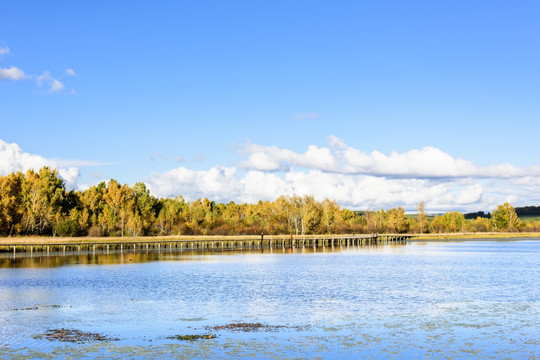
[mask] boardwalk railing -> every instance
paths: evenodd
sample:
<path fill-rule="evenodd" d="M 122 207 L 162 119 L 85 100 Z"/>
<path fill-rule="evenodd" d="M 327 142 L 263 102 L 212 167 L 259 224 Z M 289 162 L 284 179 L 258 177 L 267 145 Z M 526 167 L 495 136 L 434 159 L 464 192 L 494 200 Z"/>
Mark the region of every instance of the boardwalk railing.
<path fill-rule="evenodd" d="M 359 235 L 268 235 L 257 237 L 245 237 L 239 238 L 229 237 L 225 238 L 181 239 L 158 239 L 154 240 L 141 238 L 136 240 L 120 240 L 116 239 L 108 241 L 85 241 L 81 237 L 81 241 L 59 242 L 50 241 L 50 242 L 43 241 L 32 243 L 0 242 L 0 252 L 47 252 L 127 250 L 149 250 L 176 249 L 180 250 L 199 249 L 245 249 L 265 247 L 342 246 L 352 246 L 373 244 L 405 242 L 413 236 L 398 234 L 387 234 L 381 235 L 377 234 Z"/>

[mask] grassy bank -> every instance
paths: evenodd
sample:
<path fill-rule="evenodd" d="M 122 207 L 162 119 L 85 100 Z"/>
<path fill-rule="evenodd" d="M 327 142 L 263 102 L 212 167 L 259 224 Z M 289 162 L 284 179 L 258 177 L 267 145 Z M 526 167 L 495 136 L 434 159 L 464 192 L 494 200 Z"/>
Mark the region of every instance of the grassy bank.
<path fill-rule="evenodd" d="M 161 242 L 174 241 L 220 241 L 243 240 L 260 240 L 262 235 L 180 235 L 178 236 L 157 236 L 135 237 L 43 237 L 38 236 L 26 237 L 0 237 L 0 245 L 14 245 L 37 244 L 72 244 L 105 243 L 115 243 L 154 242 L 161 241 Z M 327 239 L 353 236 L 349 234 L 332 235 L 327 234 L 323 235 L 293 235 L 293 239 L 311 239 L 315 238 L 320 239 L 324 237 Z M 290 235 L 264 235 L 264 240 L 275 239 L 273 240 L 284 239 L 289 239 Z M 355 236 L 368 236 L 364 234 L 355 234 Z"/>
<path fill-rule="evenodd" d="M 0 244 L 11 245 L 38 244 L 56 244 L 103 243 L 126 243 L 141 242 L 164 241 L 177 241 L 181 240 L 192 241 L 197 240 L 202 241 L 206 240 L 215 241 L 222 241 L 237 239 L 249 240 L 252 239 L 260 239 L 260 235 L 218 236 L 194 236 L 187 235 L 183 236 L 158 236 L 136 237 L 53 237 L 42 237 L 38 236 L 26 237 L 0 237 Z"/>
<path fill-rule="evenodd" d="M 124 243 L 145 242 L 160 241 L 164 242 L 169 241 L 218 241 L 241 240 L 258 240 L 262 237 L 259 235 L 234 235 L 228 236 L 210 235 L 206 236 L 200 235 L 196 236 L 188 235 L 182 236 L 163 236 L 141 237 L 42 237 L 38 236 L 26 237 L 0 237 L 0 245 L 7 245 L 44 244 L 77 244 L 100 243 Z M 491 232 L 489 233 L 454 233 L 432 234 L 402 234 L 413 237 L 408 241 L 432 241 L 455 240 L 488 239 L 509 239 L 532 238 L 540 238 L 540 233 L 518 233 Z M 327 238 L 338 238 L 352 235 L 326 235 L 294 235 L 294 239 L 301 239 L 322 238 L 323 236 Z M 265 235 L 264 239 L 282 239 L 285 235 Z M 284 237 L 289 239 L 289 234 Z"/>
<path fill-rule="evenodd" d="M 462 240 L 483 239 L 487 240 L 492 239 L 513 239 L 536 238 L 540 238 L 540 233 L 536 232 L 525 232 L 521 233 L 511 232 L 489 232 L 487 233 L 454 233 L 432 234 L 415 234 L 410 241 L 431 241 L 454 240 Z"/>

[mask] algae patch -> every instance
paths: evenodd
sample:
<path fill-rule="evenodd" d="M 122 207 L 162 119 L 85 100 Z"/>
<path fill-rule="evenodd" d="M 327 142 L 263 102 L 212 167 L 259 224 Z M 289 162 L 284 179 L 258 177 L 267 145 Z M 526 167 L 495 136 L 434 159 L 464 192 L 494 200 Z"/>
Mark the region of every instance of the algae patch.
<path fill-rule="evenodd" d="M 59 329 L 53 329 L 49 330 L 43 335 L 36 336 L 37 339 L 42 337 L 50 341 L 73 342 L 105 341 L 118 341 L 118 338 L 111 338 L 99 333 L 85 332 L 75 329 L 66 329 L 63 328 Z"/>
<path fill-rule="evenodd" d="M 213 334 L 204 334 L 200 335 L 176 335 L 169 337 L 167 337 L 167 339 L 176 340 L 187 341 L 191 341 L 203 339 L 215 339 L 217 336 Z"/>

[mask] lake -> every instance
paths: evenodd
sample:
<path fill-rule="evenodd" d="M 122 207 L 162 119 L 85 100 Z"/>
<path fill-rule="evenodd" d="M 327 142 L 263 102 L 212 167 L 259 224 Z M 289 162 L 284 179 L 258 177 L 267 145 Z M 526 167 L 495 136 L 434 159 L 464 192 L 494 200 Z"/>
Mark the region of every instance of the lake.
<path fill-rule="evenodd" d="M 180 358 L 293 358 L 297 359 L 330 358 L 538 358 L 540 354 L 540 239 L 523 241 L 478 241 L 410 242 L 406 244 L 355 247 L 280 248 L 241 252 L 216 251 L 204 253 L 192 252 L 151 251 L 67 254 L 0 255 L 0 357 L 16 359 L 112 358 L 157 359 Z M 105 341 L 79 339 L 73 343 L 51 339 L 52 330 L 64 329 L 102 335 Z"/>

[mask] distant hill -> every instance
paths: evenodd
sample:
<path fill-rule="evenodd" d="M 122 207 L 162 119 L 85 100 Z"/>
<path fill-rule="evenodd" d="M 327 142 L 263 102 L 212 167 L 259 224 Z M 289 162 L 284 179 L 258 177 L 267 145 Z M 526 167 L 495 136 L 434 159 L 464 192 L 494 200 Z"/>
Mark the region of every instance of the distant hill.
<path fill-rule="evenodd" d="M 464 214 L 464 218 L 467 219 L 476 219 L 477 217 L 486 218 L 490 218 L 490 216 L 491 216 L 489 212 L 477 211 L 479 212 L 468 213 Z"/>
<path fill-rule="evenodd" d="M 540 216 L 540 206 L 527 206 L 525 207 L 519 207 L 515 208 L 516 212 L 516 214 L 520 217 L 533 217 Z"/>
<path fill-rule="evenodd" d="M 540 206 L 528 206 L 524 207 L 517 207 L 515 208 L 517 216 L 520 217 L 539 217 L 540 215 Z M 465 219 L 476 219 L 477 217 L 490 218 L 490 213 L 488 212 L 479 211 L 479 212 L 468 213 L 464 214 Z"/>

